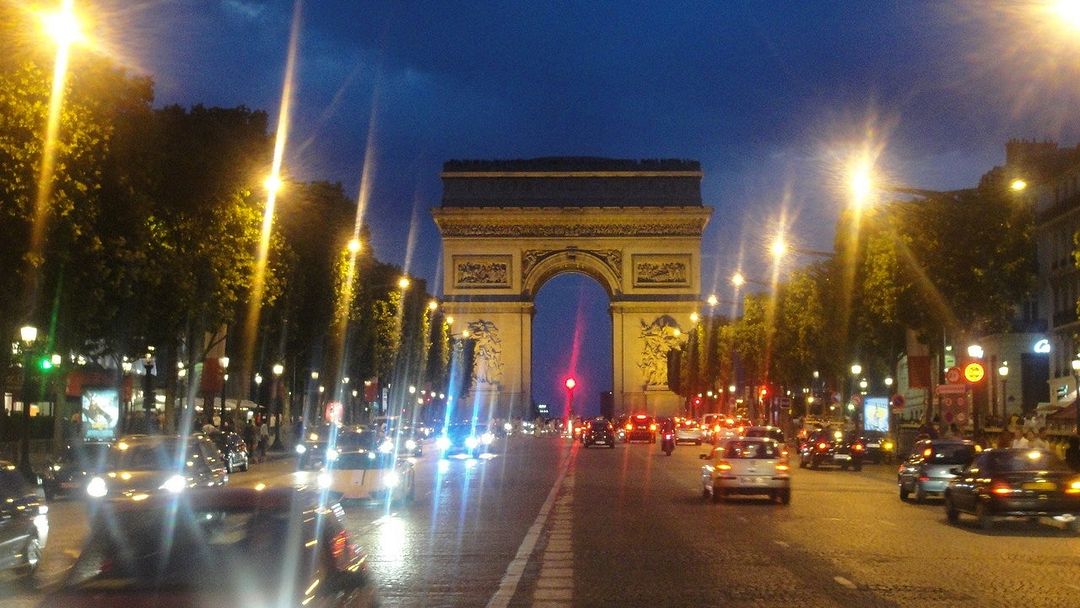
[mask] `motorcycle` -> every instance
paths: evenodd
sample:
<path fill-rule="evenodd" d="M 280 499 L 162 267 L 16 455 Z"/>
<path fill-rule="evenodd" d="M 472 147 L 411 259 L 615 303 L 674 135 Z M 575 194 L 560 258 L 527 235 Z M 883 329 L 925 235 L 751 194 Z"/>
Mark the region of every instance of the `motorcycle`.
<path fill-rule="evenodd" d="M 665 452 L 667 456 L 670 456 L 675 448 L 675 444 L 674 435 L 671 433 L 665 433 L 662 438 L 661 446 L 663 451 Z"/>

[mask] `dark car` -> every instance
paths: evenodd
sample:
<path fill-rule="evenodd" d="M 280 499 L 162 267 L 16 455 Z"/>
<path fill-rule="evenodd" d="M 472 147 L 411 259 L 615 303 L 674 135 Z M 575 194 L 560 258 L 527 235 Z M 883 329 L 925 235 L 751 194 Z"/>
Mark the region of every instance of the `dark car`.
<path fill-rule="evenodd" d="M 60 587 L 43 600 L 42 608 L 70 608 L 108 606 L 199 606 L 203 607 L 280 606 L 361 607 L 375 605 L 374 590 L 365 566 L 365 557 L 346 530 L 340 505 L 318 493 L 284 488 L 259 491 L 245 487 L 190 492 L 172 500 L 153 498 L 141 503 L 119 503 L 98 514 L 100 524 L 90 526 L 90 534 L 79 557 Z"/>
<path fill-rule="evenodd" d="M 44 494 L 49 501 L 62 496 L 71 496 L 84 497 L 86 485 L 90 478 L 103 472 L 107 467 L 108 455 L 111 444 L 104 442 L 86 442 L 66 446 L 56 457 L 48 462 L 42 477 Z"/>
<path fill-rule="evenodd" d="M 239 471 L 247 471 L 249 467 L 249 456 L 246 444 L 241 436 L 234 432 L 219 432 L 210 432 L 207 436 L 221 452 L 224 457 L 227 472 L 232 473 Z"/>
<path fill-rule="evenodd" d="M 582 444 L 586 448 L 596 445 L 603 445 L 609 448 L 614 448 L 616 440 L 613 425 L 604 418 L 598 417 L 587 422 L 582 433 Z"/>
<path fill-rule="evenodd" d="M 816 469 L 822 466 L 837 466 L 844 470 L 852 469 L 859 472 L 862 468 L 865 451 L 865 441 L 855 433 L 829 429 L 814 431 L 800 447 L 800 467 Z"/>
<path fill-rule="evenodd" d="M 897 476 L 900 500 L 906 500 L 910 494 L 914 493 L 916 502 L 922 503 L 930 494 L 943 494 L 948 484 L 955 476 L 951 470 L 957 467 L 963 467 L 972 462 L 976 455 L 976 448 L 971 441 L 952 439 L 929 439 L 916 442 L 912 455 L 899 466 Z"/>
<path fill-rule="evenodd" d="M 467 423 L 447 425 L 436 440 L 436 445 L 441 457 L 445 457 L 456 454 L 463 454 L 476 457 L 483 453 L 489 452 L 495 439 L 494 435 L 488 431 L 486 425 Z"/>
<path fill-rule="evenodd" d="M 783 431 L 779 427 L 771 426 L 750 426 L 744 432 L 743 437 L 750 438 L 760 437 L 772 439 L 782 446 L 785 444 L 785 437 Z"/>
<path fill-rule="evenodd" d="M 49 525 L 43 490 L 27 482 L 12 463 L 0 460 L 0 570 L 5 571 L 13 570 L 22 575 L 33 574 L 40 562 L 41 556 L 48 539 Z"/>
<path fill-rule="evenodd" d="M 642 442 L 655 443 L 657 434 L 658 427 L 653 417 L 643 414 L 635 414 L 630 417 L 627 422 L 625 427 L 627 434 L 627 442 Z"/>
<path fill-rule="evenodd" d="M 1080 532 L 1080 477 L 1049 451 L 1039 449 L 1012 448 L 984 450 L 966 467 L 954 467 L 953 472 L 956 476 L 946 487 L 944 501 L 947 518 L 952 523 L 957 523 L 961 512 L 975 514 L 981 529 L 988 530 L 992 528 L 996 517 L 1009 516 L 1039 517 L 1044 516 L 1063 518 L 1073 532 Z"/>
<path fill-rule="evenodd" d="M 91 498 L 107 500 L 130 500 L 141 501 L 160 493 L 175 495 L 192 488 L 221 486 L 229 482 L 223 455 L 207 437 L 201 434 L 188 436 L 146 435 L 131 435 L 120 438 L 110 447 L 106 472 L 90 479 L 85 490 Z"/>
<path fill-rule="evenodd" d="M 891 437 L 885 431 L 867 430 L 862 433 L 862 438 L 865 440 L 866 460 L 878 464 L 885 462 L 891 462 L 895 454 L 895 443 Z"/>

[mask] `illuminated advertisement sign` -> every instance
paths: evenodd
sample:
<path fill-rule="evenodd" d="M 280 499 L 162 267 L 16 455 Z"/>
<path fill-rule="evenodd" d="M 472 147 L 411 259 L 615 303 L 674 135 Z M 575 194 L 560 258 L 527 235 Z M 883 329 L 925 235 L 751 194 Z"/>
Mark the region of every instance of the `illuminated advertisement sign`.
<path fill-rule="evenodd" d="M 864 430 L 889 432 L 889 400 L 885 397 L 866 397 L 863 403 Z"/>
<path fill-rule="evenodd" d="M 94 389 L 84 389 L 82 395 L 82 403 L 81 420 L 84 440 L 91 441 L 111 440 L 115 439 L 120 410 L 118 390 L 114 388 Z"/>

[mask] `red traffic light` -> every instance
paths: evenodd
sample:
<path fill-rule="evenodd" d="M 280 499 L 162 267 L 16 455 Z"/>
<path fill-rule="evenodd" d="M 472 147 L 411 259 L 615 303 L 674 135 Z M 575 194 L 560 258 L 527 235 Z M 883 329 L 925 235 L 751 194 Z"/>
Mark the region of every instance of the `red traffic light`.
<path fill-rule="evenodd" d="M 565 386 L 568 390 L 572 390 L 574 389 L 576 385 L 576 380 L 571 377 L 566 379 L 564 384 Z"/>
<path fill-rule="evenodd" d="M 767 387 L 762 387 L 760 391 L 761 398 L 762 397 L 766 397 L 768 393 L 768 391 Z"/>
<path fill-rule="evenodd" d="M 695 406 L 696 405 L 700 405 L 702 401 L 701 398 L 694 398 L 693 402 Z"/>

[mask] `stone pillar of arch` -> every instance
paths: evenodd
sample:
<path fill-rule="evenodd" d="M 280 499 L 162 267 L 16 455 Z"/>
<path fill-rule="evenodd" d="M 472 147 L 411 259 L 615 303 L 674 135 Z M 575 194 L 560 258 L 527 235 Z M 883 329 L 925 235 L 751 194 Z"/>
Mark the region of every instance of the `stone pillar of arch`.
<path fill-rule="evenodd" d="M 608 294 L 612 319 L 613 389 L 616 412 L 642 412 L 668 416 L 682 409 L 682 400 L 667 388 L 666 353 L 686 341 L 684 333 L 700 305 L 700 239 L 712 210 L 700 203 L 698 164 L 685 161 L 650 161 L 668 164 L 654 166 L 645 161 L 616 161 L 600 159 L 537 159 L 530 161 L 466 161 L 446 164 L 443 204 L 432 212 L 443 239 L 443 310 L 454 319 L 450 332 L 460 338 L 466 330 L 476 346 L 471 391 L 457 406 L 458 416 L 469 411 L 478 418 L 530 416 L 534 297 L 548 280 L 562 273 L 577 272 L 594 278 Z"/>

